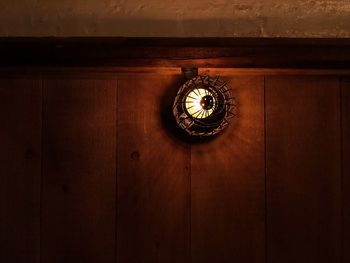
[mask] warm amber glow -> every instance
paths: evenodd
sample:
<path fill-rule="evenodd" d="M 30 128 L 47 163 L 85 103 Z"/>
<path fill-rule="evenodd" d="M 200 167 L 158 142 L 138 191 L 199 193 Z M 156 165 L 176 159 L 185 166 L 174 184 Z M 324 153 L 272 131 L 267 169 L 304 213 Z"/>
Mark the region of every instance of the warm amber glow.
<path fill-rule="evenodd" d="M 186 96 L 186 100 L 185 103 L 186 109 L 190 115 L 191 115 L 195 118 L 199 118 L 200 119 L 209 117 L 213 112 L 215 108 L 216 103 L 215 98 L 214 98 L 212 93 L 208 90 L 206 89 L 200 88 L 192 91 Z M 213 106 L 207 109 L 203 106 L 203 99 L 205 96 L 210 96 Z"/>

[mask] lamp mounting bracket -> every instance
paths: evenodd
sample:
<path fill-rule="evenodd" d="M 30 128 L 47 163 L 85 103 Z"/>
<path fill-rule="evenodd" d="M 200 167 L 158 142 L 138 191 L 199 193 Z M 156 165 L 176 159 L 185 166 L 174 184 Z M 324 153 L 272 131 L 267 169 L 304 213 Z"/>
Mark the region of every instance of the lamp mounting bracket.
<path fill-rule="evenodd" d="M 181 69 L 183 74 L 186 79 L 189 80 L 197 76 L 198 76 L 198 68 L 194 67 L 184 67 L 182 68 Z"/>

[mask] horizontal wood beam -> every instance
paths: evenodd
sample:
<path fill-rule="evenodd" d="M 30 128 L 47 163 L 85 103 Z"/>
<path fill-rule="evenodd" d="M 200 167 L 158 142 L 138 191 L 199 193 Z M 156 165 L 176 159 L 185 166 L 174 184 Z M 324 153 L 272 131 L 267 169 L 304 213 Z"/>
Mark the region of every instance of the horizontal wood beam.
<path fill-rule="evenodd" d="M 318 69 L 350 69 L 350 39 L 308 39 L 286 38 L 133 38 L 111 37 L 86 37 L 56 38 L 6 37 L 0 39 L 0 67 L 17 66 L 77 66 L 88 67 L 103 66 L 126 67 L 183 67 L 216 68 L 292 68 L 303 69 L 307 68 Z"/>

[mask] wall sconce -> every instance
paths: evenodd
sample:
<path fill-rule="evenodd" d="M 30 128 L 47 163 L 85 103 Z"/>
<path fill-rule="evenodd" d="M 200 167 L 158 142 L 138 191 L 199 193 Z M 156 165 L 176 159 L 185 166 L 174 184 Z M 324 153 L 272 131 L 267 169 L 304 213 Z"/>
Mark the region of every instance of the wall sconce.
<path fill-rule="evenodd" d="M 234 99 L 226 82 L 218 77 L 213 77 L 206 75 L 199 75 L 194 77 L 193 77 L 181 86 L 178 92 L 173 105 L 173 113 L 179 127 L 184 130 L 190 135 L 195 136 L 210 136 L 218 133 L 228 126 L 229 122 L 229 119 L 235 116 L 235 108 Z"/>

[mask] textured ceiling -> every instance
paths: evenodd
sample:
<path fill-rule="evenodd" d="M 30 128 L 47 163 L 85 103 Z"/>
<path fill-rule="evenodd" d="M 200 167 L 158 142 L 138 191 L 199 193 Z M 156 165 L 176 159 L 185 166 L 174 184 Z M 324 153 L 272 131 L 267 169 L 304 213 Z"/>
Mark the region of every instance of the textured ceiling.
<path fill-rule="evenodd" d="M 181 37 L 197 36 L 246 37 L 350 37 L 350 0 L 266 0 L 262 1 L 254 0 L 239 1 L 235 0 L 191 0 L 150 0 L 146 1 L 132 0 L 14 0 L 8 1 L 0 0 L 0 36 L 7 36 L 158 36 Z"/>

